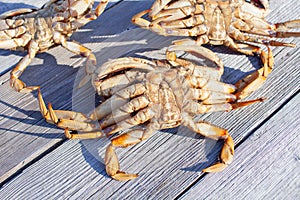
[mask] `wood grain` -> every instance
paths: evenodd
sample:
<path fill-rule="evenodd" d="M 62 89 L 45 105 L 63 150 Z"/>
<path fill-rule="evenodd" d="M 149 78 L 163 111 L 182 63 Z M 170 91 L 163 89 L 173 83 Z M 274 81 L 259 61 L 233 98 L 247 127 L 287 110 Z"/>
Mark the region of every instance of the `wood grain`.
<path fill-rule="evenodd" d="M 300 199 L 300 170 L 299 166 L 300 162 L 300 138 L 299 134 L 300 126 L 300 120 L 295 110 L 299 112 L 300 100 L 300 93 L 290 101 L 278 112 L 273 116 L 262 126 L 257 130 L 244 142 L 239 146 L 236 152 L 236 158 L 233 164 L 233 170 L 229 170 L 219 176 L 213 174 L 209 174 L 187 191 L 181 199 L 190 199 L 196 196 L 206 199 L 212 199 L 216 197 L 223 199 Z"/>

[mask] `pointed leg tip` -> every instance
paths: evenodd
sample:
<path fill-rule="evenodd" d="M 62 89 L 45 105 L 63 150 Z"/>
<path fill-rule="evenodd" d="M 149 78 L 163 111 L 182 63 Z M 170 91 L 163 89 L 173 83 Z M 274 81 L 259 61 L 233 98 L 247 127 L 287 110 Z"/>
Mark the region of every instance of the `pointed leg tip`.
<path fill-rule="evenodd" d="M 64 133 L 65 137 L 69 139 L 72 139 L 72 135 L 68 129 L 69 128 L 65 128 Z"/>
<path fill-rule="evenodd" d="M 228 166 L 227 164 L 218 162 L 218 163 L 215 164 L 202 170 L 202 172 L 209 173 L 214 173 L 222 171 Z"/>
<path fill-rule="evenodd" d="M 115 174 L 116 175 L 111 176 L 114 180 L 121 181 L 129 181 L 134 179 L 138 177 L 138 174 L 127 174 L 123 172 L 119 172 Z"/>

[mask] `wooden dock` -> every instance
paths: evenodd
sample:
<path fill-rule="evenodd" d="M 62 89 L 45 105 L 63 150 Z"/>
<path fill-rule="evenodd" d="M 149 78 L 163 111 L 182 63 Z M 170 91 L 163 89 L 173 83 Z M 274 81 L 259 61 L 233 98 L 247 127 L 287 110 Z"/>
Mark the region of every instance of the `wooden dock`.
<path fill-rule="evenodd" d="M 203 115 L 201 119 L 229 130 L 235 142 L 235 157 L 233 163 L 222 172 L 213 174 L 204 173 L 200 171 L 215 162 L 223 143 L 200 137 L 182 127 L 158 132 L 148 140 L 132 147 L 117 150 L 122 170 L 131 173 L 139 173 L 139 178 L 126 182 L 117 182 L 106 175 L 102 157 L 109 140 L 105 139 L 93 140 L 68 140 L 64 137 L 63 130 L 45 122 L 39 111 L 36 92 L 25 94 L 18 93 L 9 87 L 9 72 L 26 53 L 0 50 L 0 170 L 0 199 L 211 199 L 300 199 L 300 96 L 299 92 L 300 80 L 300 38 L 288 38 L 283 41 L 295 43 L 297 48 L 272 47 L 276 66 L 263 86 L 247 99 L 266 97 L 266 101 L 227 113 L 223 112 Z M 131 22 L 131 17 L 142 10 L 149 9 L 153 1 L 115 1 L 110 2 L 104 13 L 97 19 L 74 33 L 71 39 L 78 41 L 93 50 L 96 54 L 99 66 L 110 59 L 130 55 L 140 55 L 152 58 L 163 58 L 164 49 L 178 37 L 164 37 L 136 27 Z M 92 88 L 77 89 L 76 85 L 82 76 L 84 58 L 75 55 L 61 47 L 55 47 L 48 51 L 37 55 L 24 73 L 21 78 L 28 85 L 40 85 L 46 102 L 52 102 L 55 109 L 63 109 L 81 111 L 90 109 L 84 105 L 91 105 L 95 100 Z M 222 47 L 209 47 L 217 53 L 225 64 L 225 72 L 222 78 L 226 83 L 234 83 L 260 66 L 259 57 L 248 57 L 234 52 Z M 267 19 L 273 23 L 299 18 L 300 0 L 270 0 L 271 12 Z M 0 13 L 17 8 L 40 7 L 47 1 L 19 0 L 2 0 L 0 4 Z"/>

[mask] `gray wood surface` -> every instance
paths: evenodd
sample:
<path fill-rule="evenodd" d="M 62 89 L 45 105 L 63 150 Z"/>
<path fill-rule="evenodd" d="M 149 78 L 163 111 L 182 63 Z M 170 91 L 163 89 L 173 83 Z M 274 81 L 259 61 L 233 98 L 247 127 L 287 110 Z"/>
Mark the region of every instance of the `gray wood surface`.
<path fill-rule="evenodd" d="M 233 170 L 229 170 L 221 176 L 217 176 L 210 174 L 206 176 L 185 193 L 181 199 L 190 199 L 196 196 L 206 199 L 212 199 L 215 197 L 222 199 L 300 199 L 300 169 L 299 165 L 300 159 L 300 138 L 299 134 L 300 126 L 300 118 L 297 117 L 294 110 L 298 110 L 299 116 L 300 94 L 298 94 L 286 104 L 282 108 L 282 109 L 273 116 L 257 130 L 244 142 L 237 149 L 234 163 L 232 164 Z M 206 186 L 205 188 L 202 186 L 203 182 Z"/>
<path fill-rule="evenodd" d="M 275 67 L 264 86 L 248 98 L 268 97 L 265 102 L 227 113 L 214 113 L 201 116 L 202 119 L 229 130 L 237 146 L 235 160 L 225 171 L 214 174 L 203 174 L 201 170 L 216 161 L 222 143 L 199 137 L 182 127 L 157 133 L 150 139 L 133 147 L 117 150 L 122 170 L 141 174 L 138 179 L 128 182 L 119 182 L 112 180 L 106 175 L 103 163 L 103 154 L 109 141 L 105 139 L 83 141 L 63 139 L 63 131 L 44 122 L 38 110 L 35 92 L 31 94 L 18 94 L 9 87 L 9 73 L 4 73 L 0 78 L 1 103 L 0 108 L 0 149 L 0 182 L 7 182 L 0 190 L 0 197 L 7 199 L 25 198 L 30 199 L 101 198 L 121 199 L 126 198 L 162 198 L 171 199 L 178 197 L 185 199 L 219 199 L 264 198 L 293 199 L 299 196 L 299 131 L 299 95 L 294 95 L 299 92 L 300 74 L 299 66 L 300 54 L 299 48 L 279 48 L 274 48 Z M 164 50 L 176 37 L 164 37 L 139 29 L 134 29 L 134 25 L 130 24 L 130 18 L 136 13 L 150 7 L 153 1 L 123 1 L 110 4 L 108 9 L 95 21 L 89 24 L 73 35 L 72 39 L 79 41 L 93 50 L 96 54 L 99 65 L 111 58 L 135 54 L 155 58 L 162 58 Z M 81 105 L 94 101 L 93 92 L 91 88 L 78 95 L 81 91 L 75 87 L 81 76 L 82 68 L 77 69 L 71 68 L 82 66 L 83 59 L 75 56 L 60 46 L 37 56 L 21 78 L 29 85 L 41 85 L 44 98 L 48 102 L 52 102 L 55 108 L 62 109 L 87 110 Z M 259 59 L 238 54 L 221 47 L 213 47 L 226 66 L 223 78 L 225 82 L 233 83 L 260 64 Z M 271 0 L 271 13 L 267 18 L 272 22 L 294 19 L 298 17 L 293 11 L 300 10 L 300 2 Z M 10 68 L 25 54 L 1 50 L 0 57 L 3 64 L 0 69 L 4 71 Z M 37 5 L 29 1 L 0 1 L 0 12 L 25 5 Z M 285 40 L 300 45 L 300 38 L 285 39 Z M 12 176 L 17 172 L 18 176 Z"/>

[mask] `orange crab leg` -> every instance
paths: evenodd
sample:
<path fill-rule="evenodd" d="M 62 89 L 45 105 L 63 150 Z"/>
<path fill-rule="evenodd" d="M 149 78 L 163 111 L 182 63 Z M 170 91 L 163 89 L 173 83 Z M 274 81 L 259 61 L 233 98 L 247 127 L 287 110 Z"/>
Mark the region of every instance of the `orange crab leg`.
<path fill-rule="evenodd" d="M 271 73 L 272 69 L 273 69 L 274 59 L 271 49 L 268 46 L 268 53 L 263 52 L 262 49 L 260 54 L 263 65 L 263 67 L 244 78 L 236 83 L 235 85 L 237 88 L 236 96 L 237 94 L 238 99 L 242 99 L 248 96 L 254 91 L 261 87 L 266 80 L 267 76 Z"/>
<path fill-rule="evenodd" d="M 138 177 L 138 174 L 128 174 L 124 172 L 120 171 L 120 167 L 117 155 L 116 155 L 114 146 L 113 145 L 109 145 L 106 150 L 105 157 L 105 162 L 106 170 L 107 174 L 113 178 L 114 179 L 120 181 L 126 181 L 134 179 Z"/>
<path fill-rule="evenodd" d="M 209 138 L 216 140 L 223 139 L 224 139 L 224 144 L 220 154 L 220 161 L 213 165 L 201 171 L 206 172 L 218 172 L 223 170 L 232 162 L 234 154 L 234 142 L 231 136 L 229 135 L 227 130 L 217 127 L 207 123 L 200 121 L 195 123 L 191 115 L 185 115 L 183 119 L 183 124 L 197 133 Z"/>
<path fill-rule="evenodd" d="M 25 57 L 21 59 L 14 69 L 11 71 L 11 75 L 10 79 L 11 87 L 13 87 L 16 91 L 20 92 L 24 92 L 26 93 L 30 92 L 39 88 L 38 86 L 33 86 L 27 87 L 25 83 L 19 79 L 19 78 L 29 64 L 35 56 L 36 54 L 39 50 L 38 44 L 33 40 L 32 39 L 29 43 L 28 53 Z"/>
<path fill-rule="evenodd" d="M 232 163 L 234 154 L 234 142 L 231 136 L 229 134 L 228 137 L 225 139 L 224 144 L 221 151 L 220 156 L 219 154 L 220 161 L 209 167 L 202 170 L 204 172 L 208 172 L 212 173 L 219 172 L 225 169 L 228 165 Z"/>
<path fill-rule="evenodd" d="M 117 156 L 115 152 L 115 147 L 120 147 L 124 148 L 138 143 L 148 138 L 152 135 L 155 130 L 155 126 L 151 123 L 144 129 L 138 129 L 132 130 L 124 134 L 118 136 L 112 139 L 111 144 L 107 148 L 105 156 L 105 160 L 106 170 L 107 174 L 111 176 L 114 179 L 120 181 L 127 181 L 138 177 L 138 174 L 128 174 L 119 170 L 120 169 L 119 162 Z"/>
<path fill-rule="evenodd" d="M 48 123 L 51 123 L 56 125 L 61 128 L 65 129 L 65 136 L 70 139 L 87 139 L 100 138 L 104 136 L 104 135 L 97 126 L 97 122 L 96 124 L 91 122 L 91 120 L 87 118 L 84 114 L 76 112 L 64 110 L 53 110 L 52 105 L 53 104 L 49 103 L 48 108 L 48 110 L 46 106 L 40 90 L 39 88 L 38 91 L 38 98 L 40 110 L 43 116 Z M 83 132 L 79 134 L 73 134 L 68 130 L 81 131 Z"/>

